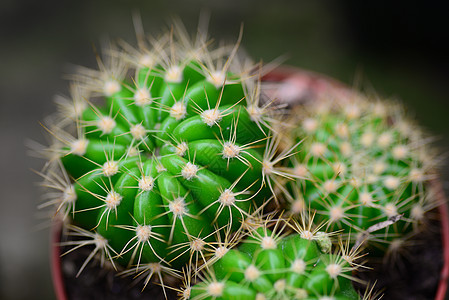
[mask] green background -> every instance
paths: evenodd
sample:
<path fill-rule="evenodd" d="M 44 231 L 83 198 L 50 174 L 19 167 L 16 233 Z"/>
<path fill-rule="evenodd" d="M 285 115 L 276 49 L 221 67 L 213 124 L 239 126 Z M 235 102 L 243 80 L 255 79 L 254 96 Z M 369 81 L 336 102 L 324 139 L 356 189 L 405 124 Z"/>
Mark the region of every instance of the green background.
<path fill-rule="evenodd" d="M 243 47 L 254 59 L 268 62 L 281 56 L 286 57 L 285 63 L 329 75 L 349 85 L 390 98 L 401 99 L 422 125 L 438 138 L 437 143 L 446 154 L 449 147 L 449 99 L 447 91 L 449 66 L 447 57 L 448 49 L 443 42 L 448 40 L 447 8 L 439 2 L 429 1 L 416 6 L 404 1 L 294 1 L 279 0 L 275 1 L 124 1 L 46 1 L 2 0 L 0 4 L 0 169 L 0 299 L 53 299 L 48 259 L 49 229 L 39 230 L 41 223 L 36 207 L 41 193 L 34 183 L 40 180 L 30 169 L 39 169 L 43 162 L 27 156 L 26 139 L 44 141 L 43 130 L 38 123 L 55 110 L 52 98 L 56 94 L 67 94 L 67 83 L 62 77 L 71 71 L 74 64 L 95 67 L 94 45 L 98 48 L 103 38 L 122 38 L 131 43 L 135 41 L 132 17 L 134 11 L 140 12 L 147 33 L 157 34 L 168 26 L 171 16 L 179 16 L 190 30 L 195 30 L 200 12 L 211 12 L 210 31 L 213 38 L 236 41 L 242 21 L 244 25 Z M 449 173 L 443 169 L 445 183 Z"/>

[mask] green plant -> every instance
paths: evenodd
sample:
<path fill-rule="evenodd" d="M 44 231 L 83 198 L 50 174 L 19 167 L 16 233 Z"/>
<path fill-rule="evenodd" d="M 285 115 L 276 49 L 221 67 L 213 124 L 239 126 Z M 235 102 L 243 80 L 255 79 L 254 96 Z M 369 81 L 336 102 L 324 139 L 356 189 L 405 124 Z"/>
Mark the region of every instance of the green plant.
<path fill-rule="evenodd" d="M 328 222 L 328 228 L 335 230 L 343 229 L 344 233 L 362 233 L 371 232 L 370 243 L 392 252 L 399 249 L 421 226 L 425 221 L 425 212 L 436 206 L 430 191 L 429 181 L 434 177 L 436 162 L 435 157 L 427 145 L 430 139 L 406 118 L 402 106 L 378 100 L 366 99 L 361 96 L 353 96 L 354 99 L 344 99 L 340 101 L 324 100 L 298 108 L 301 125 L 295 129 L 290 137 L 296 140 L 303 140 L 300 151 L 291 160 L 291 166 L 297 175 L 303 178 L 288 186 L 288 191 L 284 190 L 290 213 L 294 215 L 307 209 L 316 210 L 318 222 Z M 384 227 L 384 220 L 392 225 Z"/>
<path fill-rule="evenodd" d="M 94 249 L 81 268 L 80 273 L 95 254 L 101 254 L 102 263 L 106 259 L 114 265 L 125 267 L 125 274 L 146 274 L 146 284 L 155 273 L 160 278 L 162 273 L 178 276 L 182 267 L 189 263 L 199 266 L 208 259 L 204 246 L 224 236 L 223 228 L 238 232 L 242 221 L 264 207 L 271 198 L 276 176 L 285 175 L 275 164 L 290 154 L 288 150 L 278 156 L 276 133 L 271 131 L 274 108 L 261 102 L 259 77 L 257 71 L 261 68 L 236 55 L 240 39 L 234 47 L 224 46 L 212 49 L 202 32 L 192 41 L 186 34 L 180 24 L 159 39 L 147 39 L 138 34 L 139 45 L 136 49 L 123 42 L 121 49 L 110 45 L 103 59 L 98 58 L 98 71 L 80 67 L 77 73 L 71 77 L 71 98 L 58 98 L 59 113 L 45 126 L 54 138 L 54 144 L 46 150 L 50 159 L 43 173 L 45 185 L 57 191 L 45 205 L 55 205 L 58 213 L 68 224 L 69 233 L 78 239 L 62 243 L 73 246 L 72 250 L 87 245 L 93 245 Z"/>
<path fill-rule="evenodd" d="M 308 225 L 280 220 L 273 222 L 268 218 L 264 223 L 252 227 L 246 239 L 236 248 L 216 251 L 214 257 L 200 276 L 202 281 L 190 287 L 188 283 L 182 293 L 183 299 L 260 299 L 361 299 L 352 286 L 352 271 L 358 268 L 354 261 L 360 257 L 357 252 L 349 251 L 341 242 L 339 251 L 331 252 L 332 245 L 329 234 L 313 229 Z M 295 232 L 289 234 L 285 227 L 287 223 Z M 275 223 L 273 230 L 268 229 L 270 223 Z M 363 298 L 368 299 L 368 294 Z"/>
<path fill-rule="evenodd" d="M 350 283 L 355 279 L 351 273 L 359 267 L 358 241 L 354 247 L 350 238 L 366 234 L 375 242 L 388 244 L 390 251 L 399 248 L 425 222 L 424 213 L 436 205 L 430 198 L 429 182 L 434 176 L 435 159 L 426 146 L 427 140 L 419 129 L 405 119 L 400 106 L 360 98 L 339 102 L 321 101 L 315 105 L 307 104 L 289 112 L 291 120 L 282 119 L 279 110 L 261 92 L 263 67 L 238 54 L 241 35 L 235 45 L 214 48 L 201 30 L 195 39 L 191 39 L 179 23 L 172 30 L 158 38 L 146 38 L 139 28 L 137 49 L 122 41 L 108 46 L 103 56 L 98 56 L 98 71 L 81 67 L 70 78 L 70 97 L 57 97 L 58 112 L 47 121 L 45 127 L 54 141 L 43 153 L 48 160 L 41 174 L 44 179 L 43 185 L 51 189 L 43 206 L 51 206 L 72 239 L 60 243 L 72 250 L 91 245 L 92 251 L 79 270 L 79 274 L 94 257 L 99 257 L 102 265 L 108 263 L 125 275 L 143 278 L 145 286 L 154 278 L 165 288 L 164 275 L 186 279 L 184 289 L 171 285 L 185 299 L 361 299 Z M 298 222 L 278 220 L 266 215 L 268 206 L 279 215 L 283 204 L 287 204 L 288 214 L 300 217 Z M 332 251 L 331 235 L 320 231 L 343 231 L 337 251 Z M 315 220 L 322 225 L 312 231 L 311 209 L 316 213 Z M 373 298 L 369 290 L 362 299 Z"/>

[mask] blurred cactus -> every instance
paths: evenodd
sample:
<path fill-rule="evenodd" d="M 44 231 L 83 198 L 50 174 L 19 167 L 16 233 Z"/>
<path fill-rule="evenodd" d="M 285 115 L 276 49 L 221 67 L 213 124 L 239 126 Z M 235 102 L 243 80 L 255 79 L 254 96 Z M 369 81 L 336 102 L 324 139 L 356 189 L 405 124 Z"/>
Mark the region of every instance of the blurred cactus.
<path fill-rule="evenodd" d="M 430 193 L 429 182 L 435 175 L 436 159 L 427 145 L 430 141 L 419 127 L 412 124 L 406 117 L 400 105 L 377 100 L 373 101 L 359 97 L 339 101 L 320 101 L 300 107 L 300 124 L 292 133 L 293 139 L 302 140 L 301 149 L 292 160 L 292 167 L 296 175 L 303 177 L 290 186 L 285 193 L 290 213 L 294 215 L 309 208 L 317 211 L 317 221 L 328 221 L 328 228 L 332 230 L 343 229 L 345 233 L 364 233 L 367 229 L 376 230 L 370 235 L 372 244 L 391 251 L 396 250 L 410 237 L 416 232 L 425 220 L 425 213 L 437 205 Z M 385 221 L 393 224 L 385 227 L 381 224 Z"/>

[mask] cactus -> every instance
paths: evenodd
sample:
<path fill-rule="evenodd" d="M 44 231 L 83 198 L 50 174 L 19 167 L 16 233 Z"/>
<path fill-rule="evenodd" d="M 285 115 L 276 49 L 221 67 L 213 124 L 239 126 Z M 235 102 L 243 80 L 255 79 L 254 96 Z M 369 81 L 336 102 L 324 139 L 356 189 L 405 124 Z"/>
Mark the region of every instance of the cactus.
<path fill-rule="evenodd" d="M 291 161 L 291 166 L 297 175 L 303 177 L 289 187 L 285 194 L 290 213 L 294 215 L 309 208 L 317 211 L 317 222 L 327 221 L 329 230 L 340 230 L 360 233 L 380 229 L 371 234 L 371 245 L 390 253 L 400 248 L 420 227 L 425 221 L 425 212 L 436 206 L 430 195 L 429 182 L 433 177 L 436 162 L 432 153 L 427 146 L 429 140 L 418 127 L 413 125 L 405 116 L 403 109 L 400 105 L 378 100 L 372 101 L 358 96 L 354 99 L 337 102 L 323 100 L 317 103 L 301 107 L 301 125 L 291 133 L 293 139 L 303 139 L 300 150 Z M 381 226 L 384 221 L 395 224 L 385 227 Z"/>
<path fill-rule="evenodd" d="M 74 238 L 60 244 L 73 250 L 91 245 L 92 251 L 79 270 L 79 275 L 94 257 L 127 275 L 143 278 L 145 286 L 154 279 L 165 289 L 164 277 L 186 278 L 183 289 L 173 283 L 169 288 L 179 291 L 182 299 L 361 299 L 351 284 L 353 271 L 358 267 L 358 245 L 349 250 L 350 244 L 340 240 L 338 251 L 332 251 L 331 235 L 312 228 L 311 208 L 317 212 L 316 221 L 326 224 L 325 232 L 343 229 L 350 241 L 350 231 L 364 232 L 374 224 L 402 215 L 402 220 L 378 232 L 374 240 L 398 247 L 424 220 L 424 213 L 436 204 L 429 201 L 427 183 L 431 178 L 435 161 L 428 154 L 422 134 L 408 125 L 397 107 L 372 104 L 364 100 L 338 105 L 327 103 L 292 113 L 292 122 L 285 124 L 278 109 L 261 94 L 262 67 L 237 54 L 241 36 L 235 45 L 213 48 L 201 29 L 194 40 L 189 37 L 180 23 L 159 38 L 146 38 L 138 25 L 138 48 L 123 42 L 108 46 L 103 56 L 97 56 L 98 70 L 79 67 L 78 72 L 70 76 L 70 97 L 57 97 L 58 112 L 47 121 L 45 127 L 52 137 L 52 145 L 40 153 L 47 161 L 40 175 L 45 179 L 43 185 L 51 190 L 47 195 L 48 199 L 41 207 L 54 207 L 52 213 L 64 222 L 66 232 Z M 279 213 L 286 201 L 290 215 L 302 216 L 302 224 L 265 215 L 267 206 L 273 198 Z M 302 119 L 301 127 L 288 132 L 286 125 L 293 126 Z M 371 299 L 371 290 L 362 299 Z"/>
<path fill-rule="evenodd" d="M 341 249 L 336 252 L 331 252 L 330 234 L 318 231 L 320 227 L 312 230 L 311 226 L 294 222 L 286 222 L 281 219 L 275 221 L 274 229 L 270 230 L 268 225 L 272 220 L 268 219 L 249 232 L 249 236 L 244 240 L 238 248 L 216 251 L 214 256 L 215 260 L 210 263 L 201 276 L 202 282 L 190 286 L 186 283 L 186 287 L 182 292 L 182 299 L 255 299 L 259 300 L 268 299 L 361 299 L 352 286 L 352 271 L 356 269 L 354 261 L 360 257 L 357 252 L 350 252 L 340 243 Z M 285 229 L 287 223 L 294 231 L 291 235 Z M 192 278 L 187 278 L 187 282 L 192 282 Z"/>
<path fill-rule="evenodd" d="M 223 237 L 223 228 L 238 232 L 242 221 L 263 208 L 272 197 L 272 191 L 277 183 L 276 176 L 288 176 L 276 164 L 292 152 L 287 151 L 278 155 L 276 133 L 271 130 L 274 110 L 269 104 L 262 105 L 258 67 L 238 57 L 237 52 L 241 36 L 234 47 L 225 46 L 212 50 L 202 31 L 194 41 L 186 35 L 182 26 L 178 24 L 175 29 L 157 39 L 146 39 L 138 33 L 138 49 L 122 42 L 120 48 L 111 45 L 103 58 L 98 57 L 98 71 L 80 67 L 77 73 L 71 76 L 71 97 L 58 97 L 59 112 L 45 126 L 54 138 L 54 144 L 45 151 L 49 159 L 42 174 L 45 180 L 44 185 L 52 189 L 51 198 L 44 206 L 54 205 L 60 216 L 68 223 L 69 234 L 76 236 L 77 240 L 64 243 L 75 248 L 93 244 L 94 249 L 79 271 L 98 253 L 115 266 L 126 267 L 124 274 L 146 274 L 145 285 L 153 277 L 161 278 L 162 273 L 178 276 L 182 267 L 189 263 L 199 266 L 207 260 L 204 246 Z"/>

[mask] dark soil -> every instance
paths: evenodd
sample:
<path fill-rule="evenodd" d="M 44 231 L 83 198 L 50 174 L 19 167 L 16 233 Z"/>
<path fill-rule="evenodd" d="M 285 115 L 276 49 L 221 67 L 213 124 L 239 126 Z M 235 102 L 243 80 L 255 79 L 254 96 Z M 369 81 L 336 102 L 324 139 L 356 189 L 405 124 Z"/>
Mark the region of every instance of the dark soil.
<path fill-rule="evenodd" d="M 158 285 L 150 283 L 142 292 L 143 281 L 137 281 L 131 277 L 125 277 L 117 276 L 117 272 L 112 269 L 105 269 L 101 267 L 99 261 L 94 259 L 90 262 L 78 277 L 75 277 L 84 262 L 93 249 L 86 246 L 70 253 L 62 257 L 62 272 L 65 283 L 66 292 L 69 300 L 118 300 L 149 299 L 165 299 L 162 288 Z M 173 299 L 177 299 L 175 292 L 166 288 L 166 292 L 169 300 Z M 61 254 L 71 248 L 63 247 Z"/>
<path fill-rule="evenodd" d="M 415 236 L 410 246 L 406 247 L 404 254 L 400 257 L 387 263 L 378 260 L 377 262 L 373 260 L 364 265 L 373 268 L 358 273 L 356 276 L 368 282 L 375 283 L 375 289 L 383 292 L 383 296 L 382 300 L 424 300 L 435 299 L 435 297 L 440 277 L 440 272 L 444 262 L 443 260 L 442 247 L 440 224 L 439 220 L 432 220 L 427 230 Z M 431 212 L 432 215 L 437 212 Z"/>

